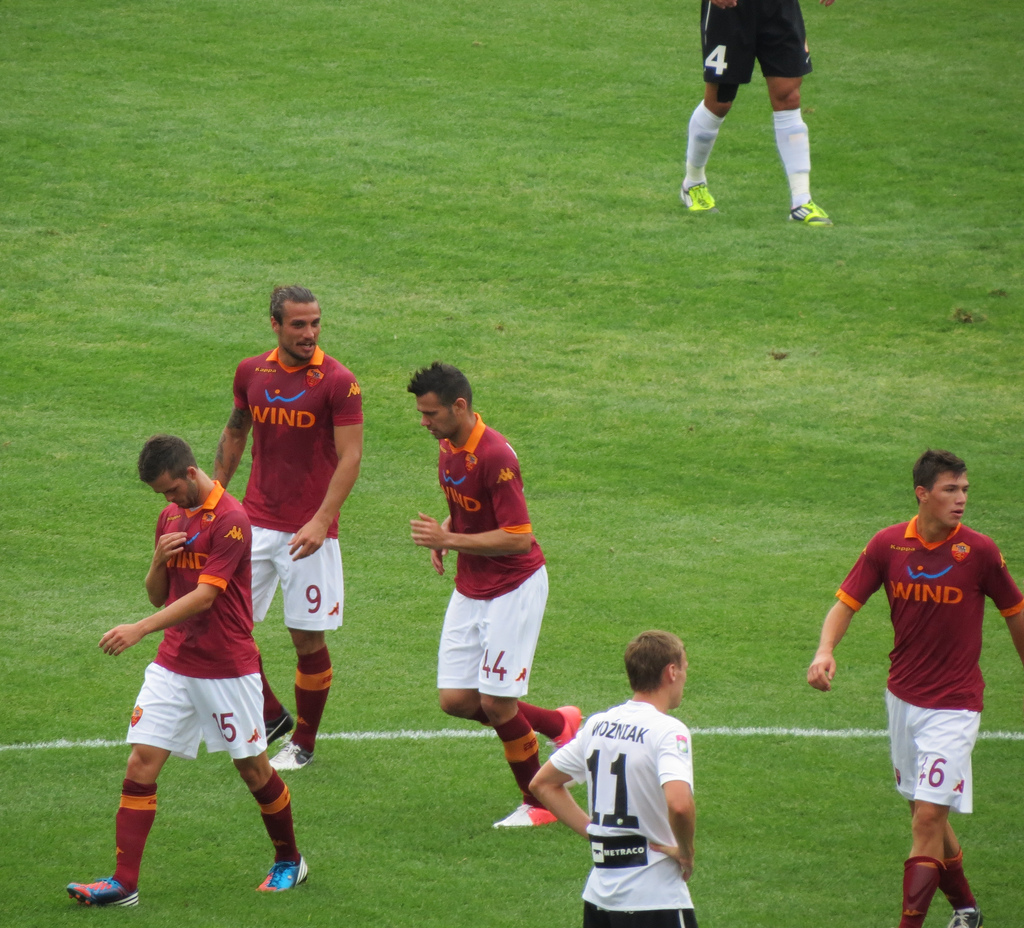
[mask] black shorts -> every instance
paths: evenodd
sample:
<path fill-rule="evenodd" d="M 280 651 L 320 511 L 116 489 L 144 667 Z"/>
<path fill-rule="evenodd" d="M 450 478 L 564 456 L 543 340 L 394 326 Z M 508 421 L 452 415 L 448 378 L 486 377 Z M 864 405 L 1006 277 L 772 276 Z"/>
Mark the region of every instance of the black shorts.
<path fill-rule="evenodd" d="M 704 59 L 704 82 L 720 84 L 745 84 L 751 81 L 755 58 L 759 63 L 764 77 L 802 77 L 812 71 L 803 19 L 798 0 L 738 0 L 737 6 L 727 9 L 718 8 L 707 0 L 702 0 L 701 17 L 702 48 Z"/>
<path fill-rule="evenodd" d="M 584 909 L 583 928 L 698 928 L 694 909 L 676 909 L 621 911 L 613 911 L 601 909 L 589 902 L 584 901 Z"/>

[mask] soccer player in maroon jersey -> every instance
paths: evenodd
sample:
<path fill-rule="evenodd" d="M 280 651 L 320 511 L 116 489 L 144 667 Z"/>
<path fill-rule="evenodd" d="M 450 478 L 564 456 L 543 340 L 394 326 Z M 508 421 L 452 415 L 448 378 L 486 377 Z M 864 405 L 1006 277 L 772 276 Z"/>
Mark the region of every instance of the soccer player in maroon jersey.
<path fill-rule="evenodd" d="M 155 659 L 149 666 L 132 715 L 127 740 L 132 746 L 116 819 L 116 869 L 111 877 L 66 886 L 70 897 L 83 905 L 132 906 L 138 903 L 139 871 L 145 844 L 156 814 L 157 777 L 170 755 L 195 759 L 201 738 L 210 752 L 226 751 L 260 807 L 265 827 L 276 850 L 275 862 L 259 890 L 284 891 L 306 880 L 307 866 L 295 843 L 289 790 L 267 760 L 258 655 L 253 637 L 250 580 L 250 524 L 242 506 L 198 468 L 189 445 L 176 436 L 158 435 L 146 442 L 138 460 L 139 477 L 169 501 L 157 522 L 155 551 L 145 582 L 149 599 L 159 611 L 137 622 L 119 625 L 105 633 L 98 644 L 105 653 L 117 656 L 152 632 L 165 631 Z"/>
<path fill-rule="evenodd" d="M 411 521 L 412 541 L 430 550 L 431 562 L 438 574 L 444 574 L 444 557 L 453 550 L 458 552 L 455 586 L 447 609 L 439 647 L 438 682 L 440 705 L 444 713 L 493 726 L 504 746 L 505 756 L 523 796 L 521 805 L 494 827 L 528 827 L 557 821 L 530 792 L 529 783 L 539 769 L 538 731 L 561 746 L 573 739 L 582 718 L 579 708 L 569 706 L 548 710 L 519 701 L 528 691 L 529 677 L 547 597 L 548 585 L 544 557 L 533 533 L 526 506 L 518 459 L 505 438 L 482 421 L 472 408 L 472 390 L 466 377 L 455 367 L 438 362 L 415 373 L 407 389 L 416 396 L 422 424 L 439 443 L 439 481 L 449 507 L 449 516 L 441 523 L 423 513 Z"/>
<path fill-rule="evenodd" d="M 322 316 L 316 296 L 305 287 L 276 287 L 270 301 L 270 322 L 279 342 L 275 350 L 241 361 L 234 377 L 234 407 L 217 448 L 215 477 L 226 487 L 235 473 L 252 430 L 252 467 L 243 503 L 253 525 L 253 609 L 255 622 L 263 622 L 280 581 L 284 603 L 284 620 L 296 650 L 295 696 L 297 712 L 294 734 L 270 763 L 276 770 L 299 770 L 311 761 L 333 674 L 325 633 L 342 624 L 344 592 L 338 528 L 339 513 L 359 474 L 363 440 L 361 390 L 352 372 L 318 347 Z M 268 740 L 272 742 L 292 729 L 292 717 L 275 695 L 261 668 Z"/>
<path fill-rule="evenodd" d="M 895 635 L 886 695 L 892 760 L 898 792 L 909 801 L 912 818 L 912 848 L 904 867 L 902 928 L 921 928 L 936 889 L 941 889 L 954 909 L 949 928 L 979 928 L 983 918 L 963 871 L 961 847 L 948 819 L 950 809 L 963 813 L 972 812 L 973 788 L 971 757 L 979 726 L 984 684 L 979 666 L 985 598 L 991 598 L 1004 617 L 1019 656 L 1024 663 L 1024 601 L 994 541 L 962 524 L 968 489 L 965 463 L 948 451 L 927 450 L 915 464 L 913 474 L 918 510 L 916 517 L 876 533 L 837 592 L 837 600 L 825 618 L 818 648 L 807 674 L 810 686 L 828 692 L 837 669 L 833 651 L 848 629 L 853 615 L 879 587 L 885 586 Z"/>

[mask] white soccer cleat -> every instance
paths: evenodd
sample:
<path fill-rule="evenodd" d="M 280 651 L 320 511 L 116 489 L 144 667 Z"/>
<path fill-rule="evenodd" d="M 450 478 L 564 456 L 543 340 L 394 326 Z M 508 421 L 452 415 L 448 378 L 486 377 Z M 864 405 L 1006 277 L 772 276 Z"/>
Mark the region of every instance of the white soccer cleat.
<path fill-rule="evenodd" d="M 313 753 L 303 749 L 293 741 L 289 741 L 281 749 L 275 757 L 270 760 L 271 767 L 278 771 L 298 770 L 308 765 L 313 757 Z"/>
<path fill-rule="evenodd" d="M 545 808 L 522 803 L 510 815 L 494 824 L 494 828 L 513 827 L 530 827 L 551 824 L 557 822 L 556 816 Z"/>

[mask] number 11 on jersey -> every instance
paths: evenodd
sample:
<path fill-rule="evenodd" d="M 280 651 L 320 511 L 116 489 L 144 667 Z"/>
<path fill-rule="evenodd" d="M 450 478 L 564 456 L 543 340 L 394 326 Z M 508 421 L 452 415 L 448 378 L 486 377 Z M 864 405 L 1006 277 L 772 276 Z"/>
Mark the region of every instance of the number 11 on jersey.
<path fill-rule="evenodd" d="M 587 758 L 587 766 L 591 776 L 592 823 L 608 827 L 639 829 L 639 818 L 629 813 L 628 797 L 626 777 L 626 764 L 627 758 L 625 754 L 618 754 L 608 767 L 608 771 L 615 778 L 614 797 L 614 805 L 611 811 L 599 809 L 599 800 L 600 750 L 596 750 Z"/>

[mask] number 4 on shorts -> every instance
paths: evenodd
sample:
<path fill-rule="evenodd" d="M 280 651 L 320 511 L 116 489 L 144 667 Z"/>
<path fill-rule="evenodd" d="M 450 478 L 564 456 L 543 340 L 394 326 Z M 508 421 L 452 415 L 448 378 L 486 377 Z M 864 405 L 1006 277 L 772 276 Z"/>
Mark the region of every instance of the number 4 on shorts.
<path fill-rule="evenodd" d="M 726 46 L 722 45 L 718 45 L 707 57 L 704 62 L 705 68 L 713 69 L 717 76 L 721 76 L 727 67 L 727 63 L 725 59 Z"/>

